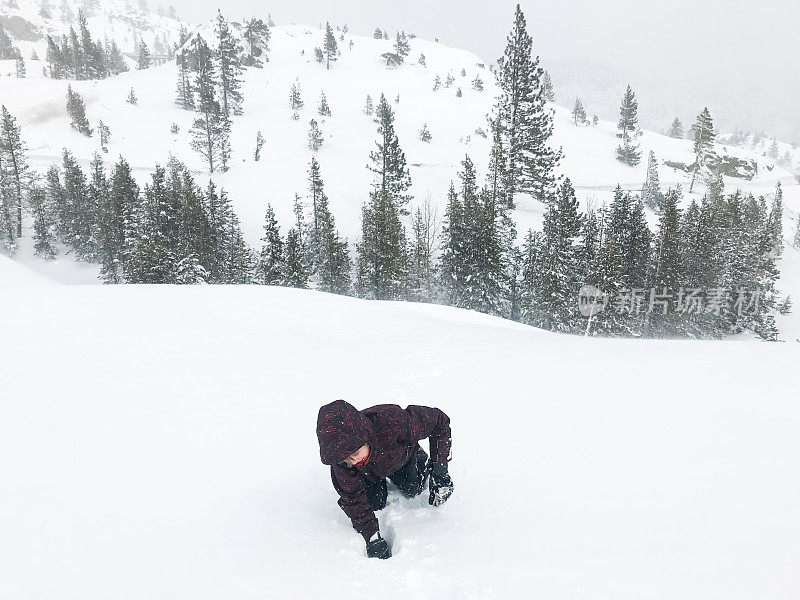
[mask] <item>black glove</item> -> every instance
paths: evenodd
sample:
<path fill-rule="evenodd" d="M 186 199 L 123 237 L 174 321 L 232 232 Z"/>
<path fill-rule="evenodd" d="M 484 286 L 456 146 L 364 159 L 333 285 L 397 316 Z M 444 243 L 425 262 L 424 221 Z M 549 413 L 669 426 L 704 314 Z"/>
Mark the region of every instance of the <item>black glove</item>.
<path fill-rule="evenodd" d="M 391 557 L 391 551 L 387 542 L 377 533 L 372 539 L 367 542 L 367 556 L 371 558 L 387 559 Z"/>
<path fill-rule="evenodd" d="M 440 506 L 452 495 L 454 487 L 452 480 L 449 475 L 447 463 L 440 463 L 431 461 L 428 466 L 429 474 L 429 489 L 430 493 L 429 500 L 429 504 L 436 506 Z"/>

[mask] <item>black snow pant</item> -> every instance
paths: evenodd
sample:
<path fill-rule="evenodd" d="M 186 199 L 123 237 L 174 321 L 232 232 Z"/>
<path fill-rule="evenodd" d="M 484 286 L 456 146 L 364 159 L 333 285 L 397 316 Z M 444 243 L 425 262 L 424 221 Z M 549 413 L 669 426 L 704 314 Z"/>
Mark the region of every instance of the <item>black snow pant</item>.
<path fill-rule="evenodd" d="M 389 479 L 397 486 L 403 495 L 409 498 L 415 497 L 424 490 L 427 477 L 427 468 L 428 454 L 419 446 L 417 451 L 406 464 L 394 473 L 389 475 Z M 371 508 L 375 511 L 385 508 L 388 494 L 387 483 L 386 479 L 382 479 L 380 482 L 367 484 L 366 495 Z"/>

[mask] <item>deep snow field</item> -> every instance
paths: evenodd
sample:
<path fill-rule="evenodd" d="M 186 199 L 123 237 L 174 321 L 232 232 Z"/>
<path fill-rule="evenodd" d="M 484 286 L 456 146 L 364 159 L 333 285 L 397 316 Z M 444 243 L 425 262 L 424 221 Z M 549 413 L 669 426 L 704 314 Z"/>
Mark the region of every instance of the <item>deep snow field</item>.
<path fill-rule="evenodd" d="M 47 282 L 0 258 L 3 277 L 0 400 L 0 598 L 17 599 L 395 598 L 746 599 L 794 600 L 800 596 L 800 478 L 800 407 L 795 376 L 800 350 L 797 343 L 705 342 L 590 339 L 559 335 L 459 309 L 403 303 L 371 302 L 308 291 L 269 287 L 69 286 Z M 442 508 L 429 507 L 426 495 L 408 501 L 391 490 L 389 507 L 377 514 L 395 555 L 388 562 L 366 559 L 363 542 L 338 506 L 327 468 L 319 462 L 315 425 L 318 407 L 340 397 L 361 408 L 380 403 L 423 404 L 443 408 L 452 419 L 454 496 Z"/>

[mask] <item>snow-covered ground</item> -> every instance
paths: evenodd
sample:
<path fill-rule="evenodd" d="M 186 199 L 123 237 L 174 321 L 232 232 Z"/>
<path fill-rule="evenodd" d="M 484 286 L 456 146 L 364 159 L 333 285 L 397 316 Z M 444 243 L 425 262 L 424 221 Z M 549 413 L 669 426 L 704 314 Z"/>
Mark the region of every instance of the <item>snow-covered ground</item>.
<path fill-rule="evenodd" d="M 337 598 L 487 598 L 796 600 L 800 595 L 800 478 L 800 408 L 794 371 L 800 357 L 800 344 L 585 339 L 548 333 L 492 317 L 445 307 L 365 301 L 308 291 L 261 287 L 43 286 L 3 258 L 0 364 L 0 599 Z M 366 559 L 363 542 L 337 505 L 327 468 L 320 464 L 314 426 L 319 405 L 341 397 L 361 408 L 380 403 L 437 405 L 452 417 L 456 495 L 440 509 L 390 492 L 390 506 L 377 514 L 395 555 L 388 561 Z"/>

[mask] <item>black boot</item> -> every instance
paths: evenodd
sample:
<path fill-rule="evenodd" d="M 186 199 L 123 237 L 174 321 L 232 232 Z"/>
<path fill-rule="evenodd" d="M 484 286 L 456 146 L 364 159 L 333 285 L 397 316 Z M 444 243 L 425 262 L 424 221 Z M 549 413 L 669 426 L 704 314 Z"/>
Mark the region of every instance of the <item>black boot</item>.
<path fill-rule="evenodd" d="M 369 504 L 373 511 L 377 511 L 386 507 L 388 494 L 387 484 L 386 479 L 381 479 L 381 481 L 376 483 L 369 482 L 367 486 L 366 494 Z"/>
<path fill-rule="evenodd" d="M 428 455 L 422 448 L 418 448 L 414 456 L 400 469 L 389 477 L 400 490 L 403 495 L 410 498 L 414 497 L 421 493 L 425 488 L 427 477 L 427 467 Z"/>

